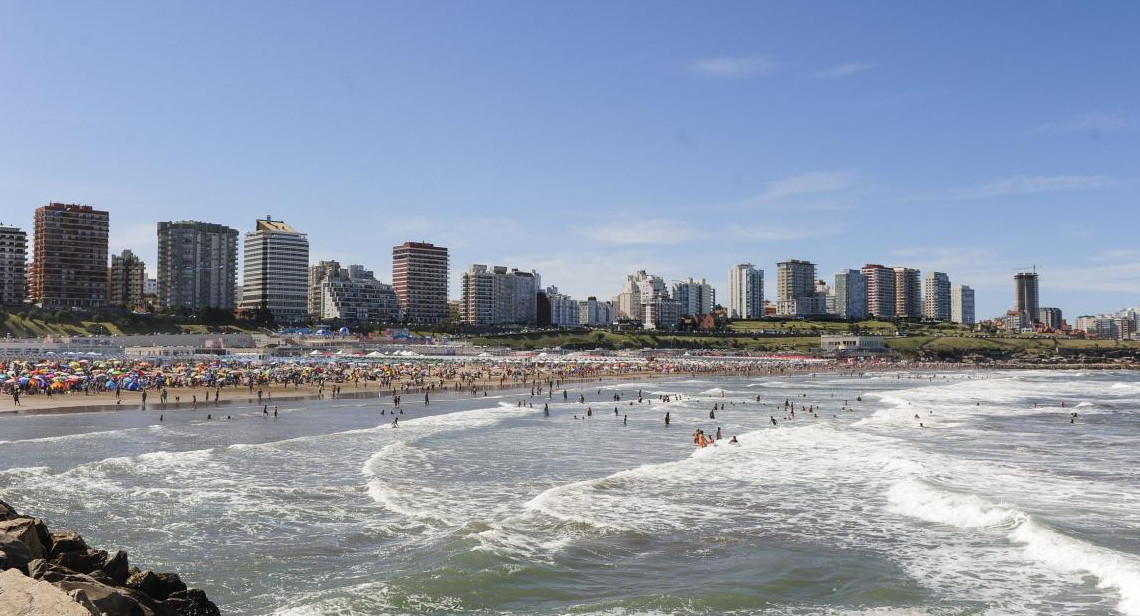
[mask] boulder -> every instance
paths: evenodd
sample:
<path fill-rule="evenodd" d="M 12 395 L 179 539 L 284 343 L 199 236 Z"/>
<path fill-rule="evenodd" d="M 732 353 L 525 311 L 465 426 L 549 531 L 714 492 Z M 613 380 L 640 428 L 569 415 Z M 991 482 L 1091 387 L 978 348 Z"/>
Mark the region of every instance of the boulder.
<path fill-rule="evenodd" d="M 164 601 L 174 593 L 188 590 L 177 574 L 169 573 L 156 573 L 149 571 L 133 574 L 126 581 L 124 586 L 138 590 L 158 601 Z"/>
<path fill-rule="evenodd" d="M 53 540 L 50 532 L 43 520 L 39 518 L 34 518 L 34 526 L 42 547 L 44 556 L 47 556 L 53 546 Z"/>
<path fill-rule="evenodd" d="M 130 574 L 130 570 L 127 552 L 120 550 L 106 559 L 102 566 L 103 570 L 107 576 L 112 579 L 119 585 L 124 585 Z"/>
<path fill-rule="evenodd" d="M 18 517 L 20 517 L 17 511 L 4 501 L 0 500 L 0 520 L 9 520 Z"/>
<path fill-rule="evenodd" d="M 103 568 L 105 563 L 108 559 L 108 554 L 105 550 L 88 549 L 84 550 L 60 553 L 50 560 L 51 563 L 80 574 L 90 574 L 94 571 Z"/>
<path fill-rule="evenodd" d="M 41 529 L 46 536 L 46 528 L 39 519 L 20 517 L 7 520 L 0 521 L 0 541 L 4 537 L 15 539 L 26 545 L 33 558 L 44 558 L 47 554 L 41 536 Z"/>
<path fill-rule="evenodd" d="M 169 609 L 160 607 L 148 596 L 138 591 L 128 588 L 117 588 L 101 582 L 90 576 L 72 572 L 43 560 L 36 560 L 28 566 L 33 578 L 47 582 L 67 593 L 78 596 L 77 591 L 82 592 L 82 596 L 102 613 L 117 616 L 159 616 L 170 613 Z"/>
<path fill-rule="evenodd" d="M 81 536 L 76 532 L 69 530 L 51 532 L 52 546 L 47 558 L 54 558 L 58 553 L 83 551 L 87 550 L 89 547 Z"/>
<path fill-rule="evenodd" d="M 205 592 L 199 589 L 190 589 L 172 593 L 168 599 L 164 602 L 166 606 L 172 608 L 177 616 L 221 616 L 220 609 L 206 597 Z"/>
<path fill-rule="evenodd" d="M 7 535 L 0 535 L 0 570 L 17 569 L 22 570 L 26 570 L 29 563 L 33 560 L 33 556 L 27 545 L 21 541 Z"/>
<path fill-rule="evenodd" d="M 30 578 L 17 570 L 11 569 L 0 573 L 0 614 L 7 616 L 101 616 L 96 608 L 89 603 L 85 606 L 66 593 L 48 583 Z"/>

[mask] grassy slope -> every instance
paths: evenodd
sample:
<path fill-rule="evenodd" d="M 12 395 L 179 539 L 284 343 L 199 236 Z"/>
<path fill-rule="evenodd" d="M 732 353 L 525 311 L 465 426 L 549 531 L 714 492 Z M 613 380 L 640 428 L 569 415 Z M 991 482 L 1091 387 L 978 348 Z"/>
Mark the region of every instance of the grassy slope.
<path fill-rule="evenodd" d="M 5 314 L 0 319 L 0 336 L 10 335 L 19 338 L 36 338 L 48 336 L 124 335 L 164 333 L 210 333 L 211 329 L 204 325 L 190 324 L 176 324 L 163 321 L 155 321 L 144 319 L 137 322 L 127 321 L 118 325 L 109 321 L 82 321 L 78 324 L 72 323 L 52 323 L 12 314 Z M 213 329 L 215 331 L 240 332 L 249 332 L 254 331 L 234 326 Z"/>

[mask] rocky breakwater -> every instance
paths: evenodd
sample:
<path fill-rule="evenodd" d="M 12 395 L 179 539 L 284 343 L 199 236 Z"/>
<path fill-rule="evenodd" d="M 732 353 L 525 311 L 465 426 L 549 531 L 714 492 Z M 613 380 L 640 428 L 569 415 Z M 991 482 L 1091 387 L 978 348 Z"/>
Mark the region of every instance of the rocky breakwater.
<path fill-rule="evenodd" d="M 41 519 L 22 515 L 6 503 L 0 500 L 0 616 L 218 616 L 220 612 L 201 590 L 187 588 L 177 574 L 142 571 L 129 565 L 126 551 L 109 552 L 90 548 L 78 533 L 69 530 L 50 532 Z"/>

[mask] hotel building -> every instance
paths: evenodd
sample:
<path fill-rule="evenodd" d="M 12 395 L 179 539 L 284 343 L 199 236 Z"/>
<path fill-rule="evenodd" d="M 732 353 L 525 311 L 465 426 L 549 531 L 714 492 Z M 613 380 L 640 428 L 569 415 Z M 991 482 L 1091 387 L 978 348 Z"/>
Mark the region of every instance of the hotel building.
<path fill-rule="evenodd" d="M 20 304 L 26 299 L 27 277 L 26 261 L 27 257 L 27 235 L 25 231 L 14 227 L 0 226 L 0 304 Z"/>
<path fill-rule="evenodd" d="M 410 323 L 423 324 L 434 324 L 443 322 L 449 317 L 447 300 L 449 269 L 448 248 L 427 243 L 407 242 L 393 248 L 393 284 L 404 320 Z"/>
<path fill-rule="evenodd" d="M 248 312 L 255 311 L 265 305 L 278 323 L 298 323 L 307 320 L 308 270 L 309 248 L 307 236 L 281 221 L 276 221 L 268 218 L 256 220 L 256 230 L 246 233 L 244 242 L 243 293 L 241 308 Z"/>
<path fill-rule="evenodd" d="M 84 205 L 53 203 L 35 209 L 35 230 L 33 260 L 28 272 L 29 296 L 33 302 L 43 307 L 95 307 L 105 305 L 107 298 L 109 213 Z"/>
<path fill-rule="evenodd" d="M 763 270 L 759 270 L 749 263 L 734 265 L 730 270 L 728 276 L 729 289 L 728 296 L 728 317 L 736 319 L 758 319 L 764 316 L 764 299 Z"/>
<path fill-rule="evenodd" d="M 234 309 L 239 297 L 236 292 L 238 253 L 237 243 L 239 234 L 237 230 L 220 224 L 192 221 L 158 222 L 157 227 L 158 251 L 157 280 L 157 293 L 159 304 L 165 308 L 182 308 L 194 310 L 204 307 Z"/>

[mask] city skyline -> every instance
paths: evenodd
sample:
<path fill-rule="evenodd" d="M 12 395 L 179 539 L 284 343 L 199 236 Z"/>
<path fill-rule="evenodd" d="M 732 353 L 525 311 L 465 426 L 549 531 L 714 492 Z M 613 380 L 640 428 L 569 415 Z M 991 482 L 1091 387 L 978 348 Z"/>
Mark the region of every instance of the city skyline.
<path fill-rule="evenodd" d="M 1124 4 L 1071 7 L 1059 3 L 987 6 L 983 16 L 946 7 L 893 3 L 831 7 L 826 20 L 808 7 L 730 3 L 711 7 L 626 5 L 522 6 L 494 2 L 447 7 L 349 3 L 343 6 L 242 4 L 218 11 L 194 5 L 6 5 L 0 13 L 0 87 L 13 94 L 0 102 L 0 222 L 31 232 L 31 209 L 50 201 L 84 204 L 113 212 L 109 250 L 133 250 L 147 265 L 158 263 L 154 220 L 202 219 L 246 231 L 251 220 L 269 213 L 302 229 L 312 238 L 311 262 L 361 263 L 386 274 L 387 248 L 411 239 L 449 247 L 453 264 L 448 296 L 459 297 L 462 265 L 506 262 L 535 269 L 567 295 L 610 297 L 628 272 L 647 268 L 667 278 L 704 278 L 723 290 L 727 266 L 749 261 L 768 271 L 785 258 L 810 259 L 822 279 L 869 262 L 946 273 L 977 291 L 979 319 L 1000 315 L 1015 305 L 1008 278 L 1033 264 L 1042 272 L 1040 302 L 1077 316 L 1140 304 L 1140 251 L 1134 248 L 1137 146 L 1135 42 L 1128 27 L 1140 7 Z M 192 37 L 203 26 L 213 32 L 208 46 Z"/>
<path fill-rule="evenodd" d="M 940 321 L 964 322 L 956 318 L 948 317 L 952 311 L 950 281 L 945 272 L 925 272 L 903 266 L 887 267 L 877 264 L 865 264 L 861 270 L 843 270 L 830 277 L 818 272 L 814 263 L 800 259 L 792 259 L 776 264 L 779 282 L 775 297 L 763 295 L 763 270 L 758 271 L 761 298 L 766 305 L 770 302 L 772 316 L 823 316 L 827 314 L 843 314 L 839 304 L 832 306 L 831 301 L 838 301 L 845 306 L 848 291 L 840 291 L 847 283 L 849 276 L 858 274 L 862 278 L 863 291 L 850 290 L 864 298 L 862 304 L 864 313 L 855 320 L 876 316 L 874 306 L 885 300 L 889 304 L 881 315 L 885 318 L 905 317 L 910 318 L 922 317 Z M 163 283 L 150 275 L 156 273 L 161 279 L 163 270 L 162 257 L 169 249 L 161 248 L 163 239 L 170 231 L 171 225 L 192 229 L 218 231 L 223 230 L 234 235 L 234 247 L 230 248 L 231 267 L 235 267 L 238 260 L 248 263 L 250 258 L 260 259 L 264 256 L 247 256 L 242 251 L 240 260 L 236 251 L 236 230 L 219 224 L 200 221 L 181 221 L 177 223 L 158 221 L 156 225 L 160 248 L 159 266 L 147 269 L 130 248 L 124 249 L 121 256 L 108 253 L 107 296 L 100 300 L 110 304 L 142 306 L 141 298 L 145 284 L 151 283 L 158 298 L 157 307 L 163 306 Z M 1051 317 L 1059 313 L 1060 307 L 1041 307 L 1040 310 L 1051 311 L 1048 318 L 1039 312 L 1038 289 L 1037 284 L 1038 274 L 1034 265 L 1030 270 L 1020 270 L 1013 276 L 1015 301 L 1013 306 L 1003 313 L 982 317 L 977 320 L 1007 320 L 1011 314 L 1021 315 L 1021 327 L 1029 327 L 1035 322 L 1056 326 Z M 717 286 L 709 284 L 704 278 L 698 283 L 690 276 L 686 281 L 676 277 L 668 277 L 671 281 L 667 286 L 663 277 L 651 276 L 660 281 L 661 292 L 670 299 L 679 300 L 685 305 L 690 299 L 678 296 L 678 286 L 685 284 L 702 286 L 708 289 L 696 291 L 703 298 L 700 305 L 721 306 L 731 314 L 733 310 L 732 288 L 733 271 L 729 271 L 727 285 L 728 304 L 714 301 Z M 132 274 L 138 278 L 136 295 L 140 300 L 124 302 L 113 298 L 125 293 L 122 281 L 115 291 L 115 276 L 116 261 L 129 256 L 145 269 Z M 250 239 L 267 229 L 300 235 L 307 255 L 308 249 L 307 234 L 267 215 L 266 219 L 256 219 L 255 231 L 246 232 L 246 247 L 250 246 Z M 306 315 L 313 316 L 312 272 L 326 266 L 340 266 L 337 261 L 321 261 L 309 264 L 305 269 L 309 278 Z M 372 285 L 394 288 L 399 286 L 385 285 L 362 265 L 350 265 L 349 269 L 356 272 L 362 281 L 370 279 Z M 446 256 L 449 247 L 414 242 L 407 242 L 394 248 L 393 256 L 414 246 L 441 251 Z M 458 272 L 461 279 L 461 289 L 459 298 L 449 296 L 439 301 L 466 303 L 467 276 L 471 273 L 470 269 Z M 789 292 L 786 288 L 787 268 L 793 266 L 804 271 L 795 275 L 799 291 Z M 1082 316 L 1097 316 L 1136 309 L 1140 306 L 1122 306 L 1086 313 Z M 51 208 L 87 211 L 91 211 L 93 207 L 83 204 L 70 204 L 50 203 Z M 974 323 L 974 290 L 966 285 L 969 307 L 965 313 L 970 315 L 966 323 Z M 223 266 L 214 263 L 220 256 L 208 251 L 199 254 L 196 258 L 209 260 L 212 264 L 211 271 Z M 876 290 L 881 283 L 875 283 L 875 271 L 885 272 L 887 288 Z M 251 309 L 252 304 L 247 301 L 245 307 L 241 306 L 241 297 L 235 294 L 235 308 Z M 101 224 L 105 235 L 109 226 L 105 219 L 110 212 L 95 210 L 105 218 Z M 301 261 L 290 257 L 294 262 L 289 266 L 297 269 L 296 278 L 300 278 Z M 25 233 L 16 227 L 0 227 L 0 231 Z M 247 285 L 233 285 L 229 290 L 235 292 L 244 290 Z M 24 267 L 30 267 L 32 255 L 26 253 Z M 398 259 L 393 259 L 393 280 L 397 280 L 396 270 Z M 1026 279 L 1032 280 L 1031 293 L 1026 294 Z M 621 299 L 622 293 L 609 296 L 615 304 Z M 797 302 L 787 303 L 792 298 L 808 303 L 790 307 Z M 197 285 L 197 279 L 186 279 L 181 283 Z M 733 265 L 733 270 L 745 267 L 752 268 L 751 264 Z M 444 265 L 449 277 L 456 274 L 449 266 Z M 933 287 L 930 277 L 937 277 L 941 282 Z M 540 283 L 532 285 L 536 293 L 543 289 Z M 691 316 L 691 312 L 681 308 L 680 315 Z M 607 297 L 603 294 L 590 293 L 589 297 Z M 558 292 L 559 297 L 572 298 L 569 294 Z M 918 283 L 921 274 L 926 274 L 923 284 Z M 486 268 L 482 265 L 472 263 L 471 268 Z M 533 269 L 530 274 L 537 278 L 540 273 Z M 248 278 L 244 266 L 241 271 L 243 278 Z M 286 320 L 295 320 L 302 315 L 299 311 L 294 317 Z M 168 287 L 174 281 L 169 278 L 172 273 L 168 271 Z M 825 307 L 823 302 L 824 294 L 829 298 Z M 963 285 L 955 285 L 956 294 Z M 4 292 L 12 291 L 6 283 Z M 632 276 L 627 275 L 627 287 Z M 962 312 L 960 305 L 953 310 Z M 443 264 L 449 259 L 444 255 Z M 257 254 L 265 249 L 260 247 Z M 351 275 L 345 270 L 346 277 Z M 37 213 L 45 209 L 38 208 Z M 639 274 L 645 274 L 643 269 Z"/>

